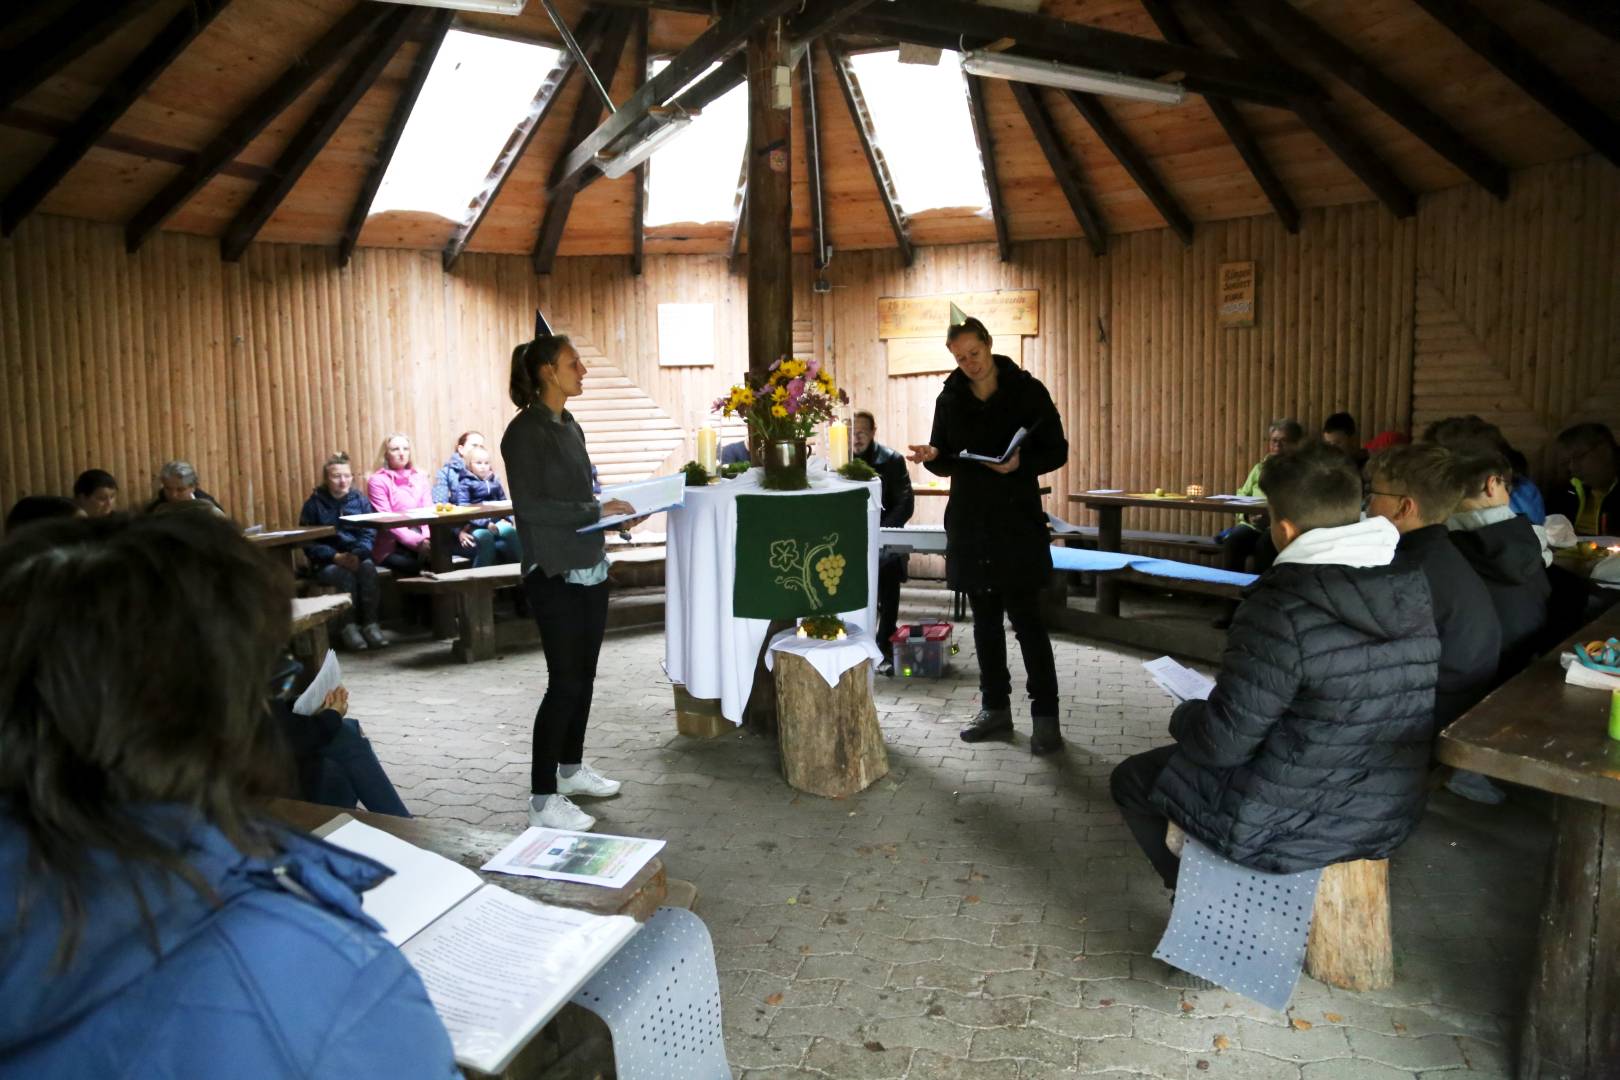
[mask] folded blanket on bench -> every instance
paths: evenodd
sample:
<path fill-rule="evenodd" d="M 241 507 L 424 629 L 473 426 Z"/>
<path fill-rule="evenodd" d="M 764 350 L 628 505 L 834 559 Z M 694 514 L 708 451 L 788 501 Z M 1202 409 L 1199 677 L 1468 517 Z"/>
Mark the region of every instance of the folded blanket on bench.
<path fill-rule="evenodd" d="M 1178 561 L 1119 553 L 1066 547 L 1053 545 L 1051 549 L 1053 564 L 1056 569 L 1073 572 L 1107 573 L 1129 568 L 1139 573 L 1169 579 L 1206 582 L 1245 587 L 1257 581 L 1257 575 L 1220 569 Z"/>

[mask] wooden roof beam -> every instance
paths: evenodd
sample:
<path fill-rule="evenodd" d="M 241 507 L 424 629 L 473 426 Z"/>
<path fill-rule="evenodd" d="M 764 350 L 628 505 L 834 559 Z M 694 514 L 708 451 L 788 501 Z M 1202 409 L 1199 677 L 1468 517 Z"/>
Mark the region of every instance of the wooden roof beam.
<path fill-rule="evenodd" d="M 812 42 L 836 30 L 847 21 L 872 4 L 875 0 L 820 0 L 819 4 L 813 2 L 791 20 L 786 29 L 788 40 L 802 44 Z"/>
<path fill-rule="evenodd" d="M 551 186 L 532 254 L 535 273 L 544 275 L 552 272 L 557 252 L 576 195 L 580 189 L 574 185 L 556 185 L 566 160 L 559 156 L 553 167 Z M 604 74 L 604 84 L 611 86 L 629 39 L 630 19 L 626 14 L 610 13 L 602 39 L 590 56 L 591 68 Z M 563 146 L 575 145 L 597 127 L 606 105 L 587 85 L 583 90 Z"/>
<path fill-rule="evenodd" d="M 1147 157 L 1107 110 L 1097 95 L 1076 91 L 1065 91 L 1067 97 L 1171 228 L 1186 246 L 1192 244 L 1195 227 L 1185 211 L 1154 170 Z"/>
<path fill-rule="evenodd" d="M 427 25 L 427 31 L 405 85 L 381 137 L 375 157 L 352 207 L 339 243 L 338 260 L 340 266 L 348 265 L 383 178 L 386 173 L 407 123 L 451 24 L 453 12 L 445 10 L 431 12 Z"/>
<path fill-rule="evenodd" d="M 735 215 L 728 257 L 728 270 L 734 275 L 740 272 L 742 240 L 745 234 L 748 202 L 748 172 L 749 154 L 746 146 L 740 170 L 734 204 Z"/>
<path fill-rule="evenodd" d="M 1454 34 L 1599 153 L 1616 165 L 1620 165 L 1620 122 L 1608 115 L 1520 45 L 1506 32 L 1471 5 L 1460 0 L 1416 0 L 1420 7 Z"/>
<path fill-rule="evenodd" d="M 83 0 L 48 25 L 0 56 L 0 109 L 12 105 L 71 63 L 93 46 L 113 35 L 153 6 L 156 0 Z"/>
<path fill-rule="evenodd" d="M 1231 100 L 1223 97 L 1211 95 L 1206 97 L 1206 102 L 1288 232 L 1297 233 L 1300 227 L 1300 212 L 1267 158 L 1247 123 Z M 1179 45 L 1194 46 L 1193 40 L 1167 0 L 1141 0 L 1144 7 L 1166 40 Z"/>
<path fill-rule="evenodd" d="M 1411 217 L 1416 211 L 1416 198 L 1413 192 L 1363 140 L 1346 126 L 1316 97 L 1290 98 L 1289 106 L 1303 121 L 1397 218 Z M 1199 6 L 1198 10 L 1209 26 L 1242 58 L 1258 66 L 1276 69 L 1291 68 L 1283 57 L 1241 16 L 1224 3 L 1207 3 Z"/>
<path fill-rule="evenodd" d="M 0 234 L 9 236 L 131 106 L 231 0 L 196 0 L 181 9 L 110 83 L 47 153 L 7 194 L 0 208 Z"/>
<path fill-rule="evenodd" d="M 1238 8 L 1247 12 L 1253 21 L 1287 49 L 1297 49 L 1314 59 L 1335 77 L 1346 83 L 1498 199 L 1506 199 L 1509 185 L 1507 168 L 1468 140 L 1409 91 L 1393 81 L 1309 17 L 1284 0 L 1237 0 Z"/>
<path fill-rule="evenodd" d="M 988 118 L 985 98 L 986 90 L 984 82 L 980 77 L 968 75 L 964 79 L 968 98 L 969 110 L 980 159 L 982 173 L 991 210 L 1000 261 L 1009 262 L 1011 257 L 1011 246 L 1008 223 L 994 153 L 994 141 Z"/>
<path fill-rule="evenodd" d="M 1007 52 L 1154 79 L 1170 72 L 1183 72 L 1183 85 L 1189 90 L 1276 105 L 1293 97 L 1323 97 L 1321 89 L 1295 69 L 1269 70 L 1230 57 L 1156 39 L 1120 33 L 1057 18 L 956 0 L 894 0 L 872 7 L 850 24 L 877 35 L 955 50 L 1012 38 L 1017 44 Z"/>
<path fill-rule="evenodd" d="M 874 129 L 856 78 L 847 58 L 832 39 L 823 39 L 846 105 L 857 132 L 867 162 L 890 223 L 904 266 L 912 266 L 915 257 L 907 223 L 899 204 L 893 182 L 876 141 Z"/>
<path fill-rule="evenodd" d="M 1542 3 L 1614 41 L 1620 42 L 1620 8 L 1612 4 L 1595 3 L 1591 0 L 1541 0 Z"/>
<path fill-rule="evenodd" d="M 813 49 L 807 49 L 800 65 L 801 87 L 801 112 L 805 133 L 805 144 L 811 223 L 813 266 L 818 271 L 827 268 L 829 257 L 826 230 L 824 192 L 819 129 L 818 103 L 814 72 Z"/>
<path fill-rule="evenodd" d="M 640 276 L 643 272 L 645 237 L 645 214 L 650 170 L 648 162 L 644 162 L 634 170 L 634 183 L 632 213 L 632 247 L 630 264 L 632 276 Z M 649 36 L 650 14 L 644 11 L 637 16 L 633 41 L 633 62 L 639 86 L 651 77 L 649 62 Z"/>
<path fill-rule="evenodd" d="M 385 4 L 359 3 L 291 64 L 219 133 L 132 218 L 125 228 L 126 248 L 132 253 L 138 250 L 156 229 L 242 152 L 260 133 L 313 83 L 339 56 L 360 39 L 371 35 L 393 11 Z"/>
<path fill-rule="evenodd" d="M 1069 150 L 1062 142 L 1034 86 L 1018 82 L 1009 82 L 1010 87 L 1050 167 L 1095 255 L 1100 256 L 1107 252 L 1107 234 L 1102 222 L 1079 183 L 1079 165 Z"/>
<path fill-rule="evenodd" d="M 227 226 L 221 238 L 221 256 L 227 262 L 237 261 L 361 98 L 369 91 L 426 11 L 390 8 L 383 23 L 359 42 L 354 55 L 306 121 L 277 158 L 270 177 L 263 181 Z"/>

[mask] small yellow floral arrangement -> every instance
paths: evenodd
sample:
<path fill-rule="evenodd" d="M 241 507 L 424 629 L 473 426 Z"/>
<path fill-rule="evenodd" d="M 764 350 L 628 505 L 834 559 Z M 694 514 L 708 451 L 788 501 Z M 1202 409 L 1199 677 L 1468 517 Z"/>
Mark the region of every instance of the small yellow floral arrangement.
<path fill-rule="evenodd" d="M 751 379 L 730 388 L 727 394 L 715 402 L 713 408 L 727 417 L 740 416 L 748 425 L 751 435 L 768 440 L 802 439 L 811 436 L 820 425 L 834 419 L 839 405 L 848 405 L 849 399 L 818 360 L 783 357 L 773 364 L 763 379 Z"/>

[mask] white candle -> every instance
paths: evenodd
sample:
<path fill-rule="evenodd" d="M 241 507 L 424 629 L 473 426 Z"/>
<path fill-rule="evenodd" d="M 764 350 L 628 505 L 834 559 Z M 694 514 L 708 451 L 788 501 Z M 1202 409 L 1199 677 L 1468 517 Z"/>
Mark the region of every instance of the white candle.
<path fill-rule="evenodd" d="M 697 437 L 697 460 L 700 466 L 712 474 L 718 470 L 718 433 L 711 425 L 705 425 L 698 430 Z"/>
<path fill-rule="evenodd" d="M 830 425 L 828 431 L 828 458 L 830 467 L 836 470 L 848 464 L 850 460 L 849 433 L 845 424 L 840 420 L 834 420 Z"/>

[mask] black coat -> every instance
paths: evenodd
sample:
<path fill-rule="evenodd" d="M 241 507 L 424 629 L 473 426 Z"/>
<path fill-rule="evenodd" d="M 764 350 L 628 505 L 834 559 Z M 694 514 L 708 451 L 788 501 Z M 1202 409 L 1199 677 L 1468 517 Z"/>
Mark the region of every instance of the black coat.
<path fill-rule="evenodd" d="M 914 512 L 915 502 L 913 487 L 905 459 L 899 452 L 873 441 L 864 453 L 854 455 L 877 471 L 881 487 L 882 510 L 880 524 L 884 528 L 900 527 L 908 523 Z M 902 576 L 910 554 L 903 552 L 885 552 L 879 561 L 897 568 Z"/>
<path fill-rule="evenodd" d="M 1069 455 L 1062 420 L 1045 386 L 1004 356 L 995 355 L 999 388 L 986 402 L 976 399 L 969 380 L 960 371 L 951 373 L 937 399 L 930 442 L 940 455 L 924 467 L 938 475 L 952 478 L 951 493 L 945 513 L 948 582 L 958 591 L 1000 590 L 1021 591 L 1041 588 L 1052 569 L 1048 523 L 1039 492 L 1039 475 L 1063 467 Z M 1005 476 L 979 463 L 959 459 L 962 450 L 985 455 L 1000 455 L 1020 426 L 1030 431 L 1021 447 L 1020 469 Z"/>
<path fill-rule="evenodd" d="M 1479 701 L 1494 686 L 1502 648 L 1502 630 L 1488 589 L 1463 555 L 1449 539 L 1445 526 L 1435 524 L 1403 534 L 1397 550 L 1397 563 L 1421 569 L 1428 582 L 1442 650 L 1435 704 L 1437 732 Z"/>
<path fill-rule="evenodd" d="M 324 486 L 315 488 L 303 505 L 299 517 L 299 526 L 335 526 L 335 535 L 304 545 L 303 549 L 312 569 L 318 570 L 331 563 L 337 554 L 352 554 L 363 560 L 371 560 L 375 528 L 341 522 L 341 517 L 372 513 L 373 509 L 363 490 L 353 486 L 341 501 Z"/>
<path fill-rule="evenodd" d="M 1501 650 L 1496 681 L 1500 682 L 1522 670 L 1537 653 L 1547 625 L 1551 588 L 1542 554 L 1541 542 L 1527 518 L 1517 516 L 1473 530 L 1452 530 L 1449 538 L 1483 582 L 1492 601 L 1501 631 Z"/>
<path fill-rule="evenodd" d="M 1434 726 L 1433 703 L 1440 650 L 1424 578 L 1413 568 L 1285 564 L 1268 571 L 1241 604 L 1234 618 L 1217 683 L 1207 701 L 1186 701 L 1172 714 L 1171 733 L 1179 745 L 1154 789 L 1153 802 L 1185 831 L 1235 862 L 1266 872 L 1294 872 L 1348 860 L 1386 857 L 1413 831 L 1423 807 Z"/>

